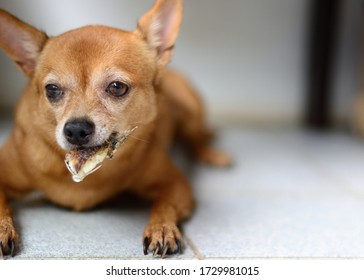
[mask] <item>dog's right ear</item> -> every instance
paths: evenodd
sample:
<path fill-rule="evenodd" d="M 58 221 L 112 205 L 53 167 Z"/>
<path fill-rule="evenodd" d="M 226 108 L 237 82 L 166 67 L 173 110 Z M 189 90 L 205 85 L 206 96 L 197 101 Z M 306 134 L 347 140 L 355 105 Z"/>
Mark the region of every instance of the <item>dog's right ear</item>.
<path fill-rule="evenodd" d="M 48 37 L 46 34 L 27 24 L 0 8 L 0 46 L 14 61 L 20 68 L 25 75 L 29 77 L 33 74 L 37 59 Z"/>

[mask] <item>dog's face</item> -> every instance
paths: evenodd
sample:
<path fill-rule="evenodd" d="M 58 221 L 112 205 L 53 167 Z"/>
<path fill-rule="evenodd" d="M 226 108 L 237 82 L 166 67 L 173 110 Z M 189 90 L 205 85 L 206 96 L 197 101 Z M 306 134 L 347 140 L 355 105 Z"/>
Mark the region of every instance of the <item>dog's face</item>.
<path fill-rule="evenodd" d="M 82 146 L 88 147 L 102 145 L 114 133 L 120 134 L 124 131 L 139 125 L 147 124 L 155 118 L 156 112 L 156 98 L 153 87 L 157 72 L 157 64 L 154 53 L 150 50 L 146 42 L 133 33 L 105 27 L 90 26 L 71 31 L 60 36 L 49 39 L 38 59 L 34 75 L 39 96 L 43 105 L 52 115 L 56 122 L 55 133 L 57 142 L 64 150 L 70 150 Z"/>
<path fill-rule="evenodd" d="M 46 125 L 52 127 L 58 145 L 66 151 L 83 147 L 92 147 L 101 145 L 109 139 L 111 135 L 120 134 L 136 126 L 142 126 L 154 120 L 157 113 L 156 96 L 154 90 L 155 84 L 164 67 L 169 61 L 178 32 L 182 14 L 182 0 L 158 0 L 151 10 L 139 20 L 137 29 L 132 32 L 101 26 L 89 26 L 70 31 L 56 37 L 50 38 L 38 30 L 22 22 L 6 12 L 0 9 L 0 45 L 14 60 L 26 75 L 33 79 L 31 92 L 39 99 L 39 107 L 44 113 Z"/>

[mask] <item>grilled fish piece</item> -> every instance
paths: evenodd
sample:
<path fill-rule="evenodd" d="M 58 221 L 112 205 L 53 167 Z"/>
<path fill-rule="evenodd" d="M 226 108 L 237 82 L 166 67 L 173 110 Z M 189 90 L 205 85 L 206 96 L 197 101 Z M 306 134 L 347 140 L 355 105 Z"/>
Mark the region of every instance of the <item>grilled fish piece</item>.
<path fill-rule="evenodd" d="M 137 127 L 133 127 L 135 128 L 125 131 L 121 137 L 117 137 L 117 134 L 112 134 L 110 137 L 103 145 L 89 148 L 85 148 L 73 150 L 68 152 L 65 157 L 65 163 L 72 176 L 73 182 L 81 182 L 85 177 L 94 172 L 101 167 L 103 161 L 107 158 L 112 159 L 118 148 L 130 135 Z"/>

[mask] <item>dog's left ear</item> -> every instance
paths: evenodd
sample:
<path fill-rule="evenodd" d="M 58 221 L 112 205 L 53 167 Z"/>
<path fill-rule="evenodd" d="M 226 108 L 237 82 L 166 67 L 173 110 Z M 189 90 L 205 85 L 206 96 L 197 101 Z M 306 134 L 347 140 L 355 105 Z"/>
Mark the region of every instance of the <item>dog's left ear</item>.
<path fill-rule="evenodd" d="M 150 47 L 156 50 L 158 62 L 161 65 L 166 65 L 170 60 L 176 39 L 178 35 L 182 18 L 183 8 L 182 0 L 157 0 L 153 7 L 139 20 L 137 28 L 134 32 L 146 40 Z"/>

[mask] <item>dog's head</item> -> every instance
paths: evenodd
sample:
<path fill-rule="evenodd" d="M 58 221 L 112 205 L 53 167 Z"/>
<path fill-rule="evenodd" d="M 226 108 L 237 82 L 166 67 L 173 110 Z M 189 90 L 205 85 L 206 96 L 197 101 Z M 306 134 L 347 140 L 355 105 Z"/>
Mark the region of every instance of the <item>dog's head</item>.
<path fill-rule="evenodd" d="M 154 120 L 157 112 L 156 99 L 154 88 L 163 67 L 169 62 L 182 17 L 182 0 L 158 0 L 154 6 L 139 20 L 137 28 L 132 32 L 101 26 L 88 26 L 67 32 L 61 35 L 49 38 L 42 32 L 26 24 L 4 11 L 0 9 L 0 46 L 17 64 L 26 76 L 31 78 L 31 92 L 38 101 L 38 109 L 47 123 L 52 123 L 57 142 L 65 151 L 81 147 L 91 147 L 101 145 L 114 133 L 121 133 L 136 126 L 150 123 Z"/>

